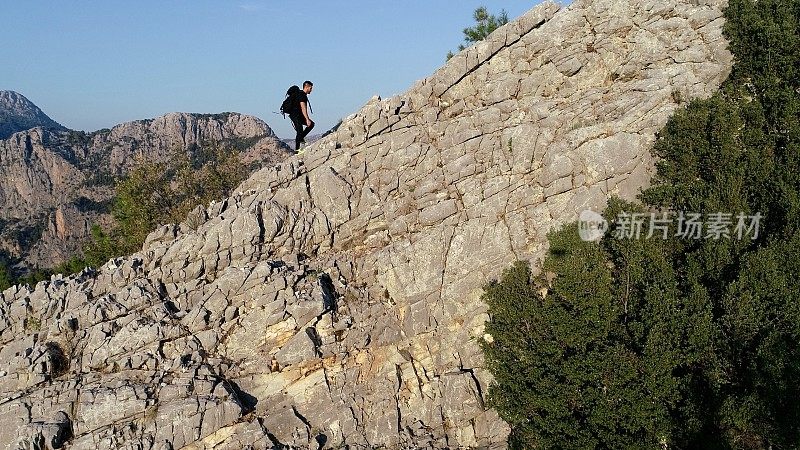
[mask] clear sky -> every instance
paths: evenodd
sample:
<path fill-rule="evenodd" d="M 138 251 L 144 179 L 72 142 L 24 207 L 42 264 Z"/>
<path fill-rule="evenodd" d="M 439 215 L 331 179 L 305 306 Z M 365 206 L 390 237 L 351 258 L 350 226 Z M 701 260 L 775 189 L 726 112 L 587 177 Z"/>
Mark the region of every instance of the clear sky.
<path fill-rule="evenodd" d="M 21 92 L 55 120 L 70 128 L 92 131 L 126 121 L 155 117 L 171 111 L 212 113 L 232 111 L 255 115 L 265 120 L 282 138 L 292 136 L 290 122 L 275 114 L 288 87 L 309 78 L 316 84 L 311 99 L 318 132 L 325 131 L 376 94 L 386 97 L 405 91 L 414 81 L 426 77 L 444 63 L 446 53 L 462 42 L 462 29 L 472 24 L 472 11 L 483 4 L 494 14 L 505 8 L 512 20 L 534 6 L 541 0 L 366 0 L 289 2 L 273 0 L 94 0 L 80 1 L 0 0 L 0 89 Z"/>

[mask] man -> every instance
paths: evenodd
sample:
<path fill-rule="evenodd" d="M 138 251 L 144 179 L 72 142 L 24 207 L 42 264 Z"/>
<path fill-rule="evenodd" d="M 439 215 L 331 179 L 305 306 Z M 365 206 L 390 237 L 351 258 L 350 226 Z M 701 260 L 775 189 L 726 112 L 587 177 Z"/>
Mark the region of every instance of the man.
<path fill-rule="evenodd" d="M 301 146 L 305 141 L 304 139 L 313 128 L 315 124 L 309 117 L 309 104 L 308 95 L 313 91 L 313 83 L 310 81 L 305 81 L 301 91 L 297 93 L 297 97 L 295 100 L 296 107 L 290 112 L 289 116 L 296 131 L 296 151 L 300 150 Z"/>

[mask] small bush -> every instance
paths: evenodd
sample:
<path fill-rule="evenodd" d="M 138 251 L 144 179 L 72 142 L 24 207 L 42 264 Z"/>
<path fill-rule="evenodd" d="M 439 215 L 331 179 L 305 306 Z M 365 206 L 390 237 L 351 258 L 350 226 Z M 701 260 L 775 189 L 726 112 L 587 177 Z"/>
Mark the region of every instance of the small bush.
<path fill-rule="evenodd" d="M 45 346 L 48 356 L 49 362 L 49 374 L 51 378 L 57 378 L 67 373 L 69 368 L 69 359 L 60 344 L 51 341 L 46 343 Z"/>
<path fill-rule="evenodd" d="M 24 325 L 25 330 L 31 332 L 36 332 L 40 331 L 42 326 L 41 319 L 37 317 L 29 315 L 25 320 Z"/>

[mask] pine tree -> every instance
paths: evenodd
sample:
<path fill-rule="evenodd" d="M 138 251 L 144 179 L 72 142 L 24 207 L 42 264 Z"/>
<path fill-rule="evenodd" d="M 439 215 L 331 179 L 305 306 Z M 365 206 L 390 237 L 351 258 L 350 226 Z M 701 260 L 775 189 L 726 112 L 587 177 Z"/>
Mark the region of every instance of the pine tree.
<path fill-rule="evenodd" d="M 485 39 L 490 34 L 502 25 L 508 23 L 509 19 L 506 11 L 502 9 L 498 16 L 490 14 L 485 6 L 480 6 L 473 12 L 473 18 L 476 22 L 475 26 L 463 28 L 463 32 L 465 43 L 459 45 L 459 51 L 463 51 L 467 46 Z M 447 58 L 448 60 L 454 56 L 453 52 L 448 52 Z"/>
<path fill-rule="evenodd" d="M 581 242 L 574 224 L 552 234 L 542 276 L 531 279 L 527 267 L 518 264 L 485 290 L 490 317 L 486 330 L 494 339 L 483 346 L 496 383 L 490 390 L 490 400 L 512 427 L 512 445 L 521 448 L 650 447 L 693 448 L 797 448 L 800 444 L 800 322 L 800 288 L 795 280 L 800 272 L 800 0 L 730 0 L 725 32 L 737 61 L 729 78 L 711 99 L 694 101 L 673 117 L 659 135 L 652 153 L 660 160 L 652 186 L 641 195 L 642 205 L 612 200 L 604 215 L 612 224 L 618 213 L 650 210 L 762 214 L 759 234 L 740 239 L 684 240 L 679 238 L 624 240 L 607 237 L 597 243 Z"/>

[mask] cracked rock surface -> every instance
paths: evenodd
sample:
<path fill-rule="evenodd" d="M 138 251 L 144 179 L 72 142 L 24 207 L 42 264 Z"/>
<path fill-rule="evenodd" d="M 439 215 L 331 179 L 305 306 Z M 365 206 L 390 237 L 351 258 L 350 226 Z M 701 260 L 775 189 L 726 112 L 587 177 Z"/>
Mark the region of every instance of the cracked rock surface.
<path fill-rule="evenodd" d="M 445 66 L 398 97 L 372 100 L 302 155 L 252 175 L 232 197 L 193 213 L 183 224 L 165 226 L 150 235 L 141 252 L 68 278 L 55 277 L 33 288 L 15 287 L 3 292 L 0 304 L 0 449 L 32 448 L 34 442 L 71 449 L 410 448 L 505 448 L 509 428 L 485 403 L 490 379 L 478 344 L 487 314 L 480 297 L 482 286 L 517 259 L 536 260 L 544 255 L 547 230 L 576 218 L 581 209 L 601 208 L 612 193 L 631 199 L 648 181 L 654 166 L 648 151 L 658 131 L 683 100 L 710 96 L 729 72 L 732 60 L 722 35 L 722 1 L 579 0 L 563 10 L 546 2 L 450 60 Z"/>

